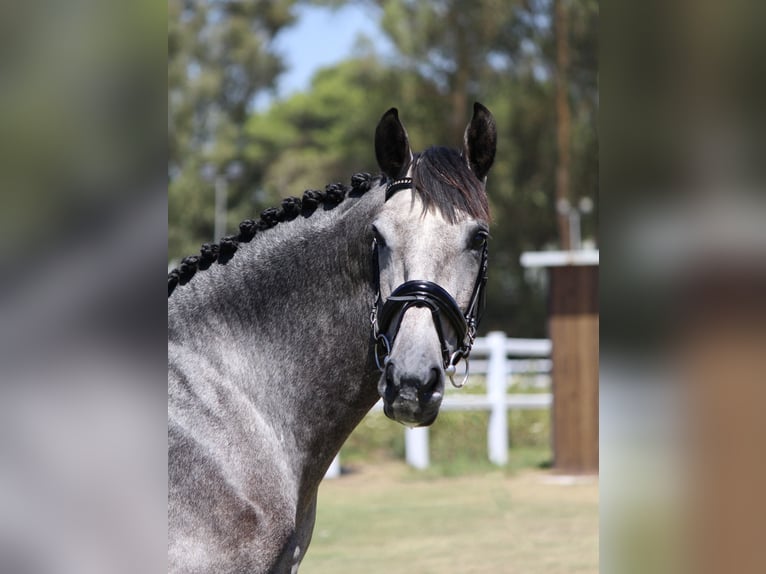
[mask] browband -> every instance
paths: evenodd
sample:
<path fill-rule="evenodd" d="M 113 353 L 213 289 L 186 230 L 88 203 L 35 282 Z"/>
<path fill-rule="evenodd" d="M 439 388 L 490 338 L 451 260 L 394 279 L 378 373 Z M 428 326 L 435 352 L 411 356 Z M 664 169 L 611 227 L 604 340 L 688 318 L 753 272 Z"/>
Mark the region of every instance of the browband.
<path fill-rule="evenodd" d="M 399 178 L 389 183 L 386 188 L 385 195 L 385 201 L 389 200 L 391 196 L 392 196 L 397 192 L 404 189 L 408 189 L 412 188 L 413 182 L 412 178 L 408 177 L 402 177 L 404 178 Z"/>

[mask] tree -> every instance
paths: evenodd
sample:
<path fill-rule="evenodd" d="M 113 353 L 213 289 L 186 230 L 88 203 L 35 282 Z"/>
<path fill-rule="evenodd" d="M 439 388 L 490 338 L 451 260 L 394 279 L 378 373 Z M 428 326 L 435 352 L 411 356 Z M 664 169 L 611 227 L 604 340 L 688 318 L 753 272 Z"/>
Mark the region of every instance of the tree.
<path fill-rule="evenodd" d="M 294 20 L 291 10 L 296 0 L 168 0 L 168 72 L 169 210 L 170 217 L 169 254 L 175 257 L 196 251 L 201 240 L 213 239 L 213 184 L 202 177 L 204 170 L 210 176 L 225 173 L 227 166 L 241 159 L 245 145 L 243 128 L 257 94 L 273 88 L 277 77 L 283 68 L 280 58 L 272 52 L 271 44 L 279 30 Z M 248 188 L 248 182 L 261 175 L 245 168 L 239 181 L 230 183 L 230 203 L 238 204 Z"/>
<path fill-rule="evenodd" d="M 439 89 L 441 96 L 439 104 L 446 109 L 447 124 L 446 141 L 460 141 L 464 131 L 466 114 L 475 99 L 486 98 L 486 83 L 492 72 L 490 61 L 499 55 L 497 46 L 504 27 L 511 17 L 517 2 L 504 0 L 442 0 L 431 2 L 422 2 L 418 0 L 379 0 L 378 4 L 383 8 L 381 26 L 398 48 L 404 68 L 434 82 Z"/>
<path fill-rule="evenodd" d="M 273 201 L 288 195 L 299 195 L 306 189 L 323 187 L 328 183 L 339 181 L 347 182 L 354 171 L 375 171 L 374 154 L 370 153 L 374 128 L 386 105 L 382 96 L 386 86 L 395 89 L 396 77 L 391 71 L 383 67 L 373 55 L 344 62 L 337 66 L 320 71 L 313 79 L 309 90 L 274 104 L 268 113 L 251 116 L 246 129 L 248 143 L 246 154 L 247 161 L 262 173 L 260 192 Z"/>
<path fill-rule="evenodd" d="M 488 305 L 491 310 L 484 319 L 482 329 L 499 329 L 526 336 L 544 336 L 546 305 L 544 288 L 528 281 L 519 262 L 521 252 L 559 246 L 555 206 L 559 144 L 565 144 L 570 158 L 568 180 L 573 202 L 582 195 L 596 196 L 598 175 L 595 115 L 597 107 L 596 74 L 597 3 L 592 0 L 569 0 L 569 73 L 561 91 L 571 112 L 569 136 L 557 139 L 556 31 L 553 0 L 529 0 L 509 2 L 446 0 L 426 3 L 409 0 L 363 1 L 381 8 L 381 27 L 398 49 L 398 57 L 386 62 L 367 49 L 367 55 L 321 71 L 308 92 L 279 103 L 266 113 L 251 118 L 248 124 L 248 161 L 263 168 L 262 193 L 273 199 L 337 180 L 346 181 L 350 174 L 361 169 L 377 171 L 371 151 L 372 130 L 384 110 L 394 105 L 400 108 L 415 149 L 436 142 L 459 147 L 473 100 L 485 102 L 496 116 L 500 137 L 498 153 L 488 184 L 493 217 Z"/>
<path fill-rule="evenodd" d="M 241 157 L 248 171 L 230 201 L 230 221 L 234 224 L 282 198 L 336 181 L 347 182 L 355 171 L 377 172 L 372 145 L 374 128 L 383 112 L 391 106 L 399 107 L 415 150 L 436 142 L 458 148 L 475 99 L 487 105 L 496 117 L 499 134 L 498 153 L 487 184 L 493 215 L 487 313 L 481 330 L 499 329 L 521 336 L 544 336 L 546 311 L 545 290 L 527 278 L 518 260 L 523 251 L 559 247 L 555 208 L 557 151 L 556 110 L 556 32 L 553 0 L 492 1 L 442 0 L 424 3 L 411 0 L 355 0 L 381 7 L 381 27 L 394 42 L 399 54 L 387 60 L 376 54 L 372 40 L 359 40 L 354 58 L 317 72 L 308 91 L 274 103 L 270 108 L 258 114 L 244 106 L 245 124 L 226 123 L 231 133 L 218 148 L 237 151 L 222 158 Z M 596 113 L 598 105 L 597 86 L 597 37 L 598 3 L 594 0 L 568 0 L 569 33 L 569 71 L 565 94 L 570 111 L 570 194 L 573 202 L 585 194 L 596 199 L 598 188 Z M 176 189 L 184 189 L 182 209 L 188 210 L 188 221 L 197 221 L 195 241 L 182 253 L 196 251 L 199 242 L 211 237 L 211 218 L 196 215 L 213 209 L 211 184 L 201 181 L 195 168 L 179 172 Z M 584 221 L 583 229 L 593 234 L 593 221 Z M 314 3 L 344 4 L 343 0 L 318 0 Z"/>
<path fill-rule="evenodd" d="M 250 117 L 247 126 L 246 160 L 262 174 L 260 193 L 273 201 L 288 195 L 300 195 L 305 189 L 321 187 L 335 181 L 348 182 L 352 173 L 360 171 L 379 173 L 373 150 L 374 130 L 382 114 L 395 103 L 400 107 L 408 127 L 410 138 L 416 148 L 434 140 L 433 132 L 438 131 L 443 122 L 432 104 L 437 90 L 433 82 L 388 66 L 364 43 L 357 50 L 361 56 L 319 71 L 314 77 L 309 90 L 274 104 L 268 112 Z M 415 94 L 418 105 L 408 106 L 400 104 L 404 92 Z M 450 143 L 456 146 L 460 143 L 458 139 Z"/>
<path fill-rule="evenodd" d="M 570 249 L 569 226 L 569 220 L 566 214 L 558 211 L 559 206 L 570 200 L 571 136 L 571 119 L 568 89 L 568 80 L 570 53 L 569 46 L 569 23 L 568 0 L 553 0 L 554 12 L 556 47 L 556 116 L 557 148 L 556 183 L 557 221 L 559 233 L 559 241 L 562 249 Z"/>

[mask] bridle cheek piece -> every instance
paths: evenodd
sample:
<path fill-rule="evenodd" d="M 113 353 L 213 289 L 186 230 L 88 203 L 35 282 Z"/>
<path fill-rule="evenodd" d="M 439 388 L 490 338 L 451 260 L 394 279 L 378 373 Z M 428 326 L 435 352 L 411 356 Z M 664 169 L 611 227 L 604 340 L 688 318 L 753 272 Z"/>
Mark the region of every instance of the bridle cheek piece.
<path fill-rule="evenodd" d="M 377 286 L 377 295 L 371 311 L 370 318 L 374 343 L 374 354 L 377 367 L 383 372 L 388 364 L 390 352 L 405 312 L 412 307 L 425 307 L 430 309 L 440 343 L 444 370 L 455 388 L 461 388 L 469 378 L 469 356 L 473 345 L 484 304 L 485 287 L 487 279 L 487 244 L 483 246 L 479 273 L 476 279 L 468 308 L 464 313 L 451 295 L 438 284 L 423 280 L 408 281 L 398 286 L 383 303 L 380 291 L 378 253 L 377 242 L 374 238 L 372 245 L 374 276 Z M 391 183 L 386 192 L 386 200 L 397 191 L 411 187 L 413 181 L 409 178 L 402 178 Z M 451 327 L 457 338 L 458 344 L 457 349 L 451 349 L 445 335 L 447 326 Z M 465 373 L 460 383 L 455 383 L 456 366 L 462 360 L 466 361 Z"/>

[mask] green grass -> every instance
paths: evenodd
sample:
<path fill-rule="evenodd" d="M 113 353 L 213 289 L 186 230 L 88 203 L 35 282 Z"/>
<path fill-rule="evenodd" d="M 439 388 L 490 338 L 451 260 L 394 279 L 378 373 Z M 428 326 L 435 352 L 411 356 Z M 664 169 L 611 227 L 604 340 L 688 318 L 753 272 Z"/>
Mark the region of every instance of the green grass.
<path fill-rule="evenodd" d="M 403 463 L 389 462 L 368 466 L 356 467 L 356 471 L 333 481 L 324 481 L 320 489 L 317 519 L 313 540 L 301 569 L 301 574 L 329 574 L 364 572 L 368 574 L 443 574 L 462 573 L 584 574 L 598 572 L 598 543 L 597 482 L 565 486 L 545 483 L 545 471 L 518 470 L 511 473 L 501 470 L 455 477 L 438 477 L 408 469 Z"/>
<path fill-rule="evenodd" d="M 512 410 L 508 412 L 509 436 L 509 464 L 500 470 L 487 461 L 487 412 L 442 412 L 430 430 L 430 468 L 422 472 L 409 469 L 404 463 L 404 428 L 379 413 L 370 413 L 342 447 L 341 461 L 346 473 L 339 480 L 325 481 L 320 488 L 316 529 L 300 574 L 340 574 L 362 572 L 366 574 L 472 574 L 586 574 L 598 573 L 598 487 L 596 482 L 564 486 L 546 483 L 547 469 L 552 461 L 550 412 L 546 410 Z M 482 379 L 473 380 L 461 392 L 486 393 Z M 533 392 L 517 383 L 508 392 Z"/>

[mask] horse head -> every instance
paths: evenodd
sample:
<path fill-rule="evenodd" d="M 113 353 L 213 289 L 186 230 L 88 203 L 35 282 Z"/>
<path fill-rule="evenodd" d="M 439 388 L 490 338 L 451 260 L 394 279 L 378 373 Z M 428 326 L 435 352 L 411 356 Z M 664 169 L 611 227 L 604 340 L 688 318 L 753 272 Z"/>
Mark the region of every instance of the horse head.
<path fill-rule="evenodd" d="M 485 185 L 487 174 L 493 162 L 496 148 L 496 128 L 492 115 L 483 105 L 475 103 L 473 116 L 466 129 L 462 151 L 435 146 L 417 154 L 412 154 L 407 134 L 394 107 L 383 115 L 374 135 L 377 160 L 388 181 L 384 205 L 372 223 L 373 247 L 378 295 L 372 314 L 376 360 L 382 372 L 377 386 L 387 417 L 407 425 L 428 426 L 435 420 L 444 394 L 445 378 L 454 376 L 458 363 L 468 358 L 481 311 L 486 273 L 489 214 Z"/>

